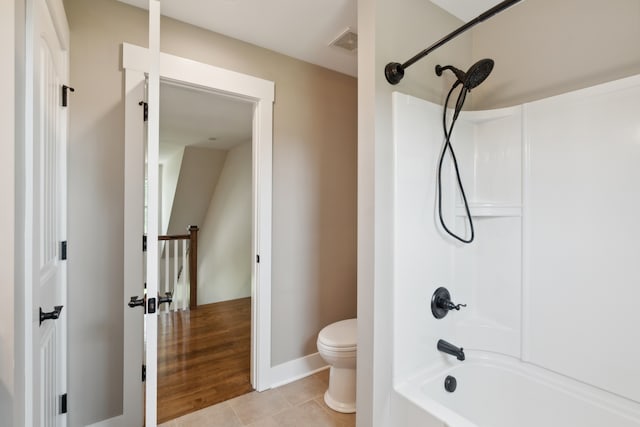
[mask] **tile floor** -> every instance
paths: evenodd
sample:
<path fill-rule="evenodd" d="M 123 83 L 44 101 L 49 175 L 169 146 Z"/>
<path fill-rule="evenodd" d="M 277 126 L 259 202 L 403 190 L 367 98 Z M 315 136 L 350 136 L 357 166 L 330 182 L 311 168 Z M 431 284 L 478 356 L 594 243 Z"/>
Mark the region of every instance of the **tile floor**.
<path fill-rule="evenodd" d="M 329 371 L 325 370 L 316 374 L 289 384 L 270 390 L 261 393 L 253 392 L 198 411 L 170 421 L 158 427 L 240 427 L 244 426 L 259 427 L 355 427 L 355 414 L 342 414 L 329 409 L 324 402 L 323 395 L 327 388 Z"/>

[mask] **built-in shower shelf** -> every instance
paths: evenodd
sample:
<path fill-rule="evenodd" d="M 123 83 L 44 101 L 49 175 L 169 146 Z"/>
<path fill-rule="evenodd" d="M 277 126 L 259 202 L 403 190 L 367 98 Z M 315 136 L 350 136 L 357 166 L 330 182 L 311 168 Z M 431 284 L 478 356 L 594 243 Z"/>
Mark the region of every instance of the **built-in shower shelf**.
<path fill-rule="evenodd" d="M 489 203 L 485 204 L 469 204 L 470 212 L 472 217 L 520 217 L 522 214 L 522 206 L 517 205 L 492 204 Z M 466 216 L 466 212 L 464 206 L 457 205 L 456 208 L 456 216 Z"/>

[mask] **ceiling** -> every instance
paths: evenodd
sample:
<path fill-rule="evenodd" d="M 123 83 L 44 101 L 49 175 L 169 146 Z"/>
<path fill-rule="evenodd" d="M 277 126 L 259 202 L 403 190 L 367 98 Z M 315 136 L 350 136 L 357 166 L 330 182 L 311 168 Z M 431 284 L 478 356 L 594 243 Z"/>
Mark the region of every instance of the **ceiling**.
<path fill-rule="evenodd" d="M 357 0 L 161 0 L 161 7 L 163 15 L 311 63 L 353 76 L 357 76 L 357 51 L 350 51 L 329 45 L 348 29 L 357 34 Z M 499 3 L 502 0 L 430 0 L 463 21 L 467 22 Z M 149 0 L 118 0 L 124 3 L 147 9 Z"/>
<path fill-rule="evenodd" d="M 357 32 L 357 19 L 356 0 L 162 0 L 161 5 L 163 15 L 308 62 L 316 64 L 348 75 L 357 76 L 357 51 L 348 51 L 329 44 L 347 30 Z M 161 160 L 185 146 L 199 146 L 226 150 L 251 139 L 252 127 L 252 106 L 248 103 L 216 94 L 174 85 L 162 84 L 160 94 L 160 118 Z M 468 21 L 497 4 L 501 0 L 430 0 L 463 21 Z M 118 0 L 147 10 L 149 0 Z"/>
<path fill-rule="evenodd" d="M 162 162 L 169 156 L 187 146 L 195 146 L 216 149 L 227 150 L 252 139 L 253 107 L 251 103 L 226 96 L 202 90 L 172 84 L 160 83 L 160 161 Z"/>
<path fill-rule="evenodd" d="M 465 22 L 467 22 L 475 18 L 479 15 L 501 2 L 503 0 L 430 0 L 435 4 L 446 10 L 453 15 Z"/>
<path fill-rule="evenodd" d="M 357 76 L 357 51 L 349 51 L 329 45 L 347 29 L 357 33 L 357 17 L 356 0 L 162 0 L 161 5 L 163 15 L 302 60 L 353 76 Z M 147 10 L 149 0 L 118 0 Z"/>

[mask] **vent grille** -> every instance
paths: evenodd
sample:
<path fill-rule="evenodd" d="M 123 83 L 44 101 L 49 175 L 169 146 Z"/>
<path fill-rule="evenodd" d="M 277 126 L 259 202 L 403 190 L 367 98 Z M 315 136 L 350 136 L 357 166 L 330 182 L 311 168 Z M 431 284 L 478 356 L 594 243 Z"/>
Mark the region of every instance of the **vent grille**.
<path fill-rule="evenodd" d="M 347 29 L 334 40 L 330 44 L 330 46 L 338 47 L 346 50 L 350 52 L 354 52 L 357 50 L 358 38 L 357 33 L 353 32 L 351 29 Z"/>

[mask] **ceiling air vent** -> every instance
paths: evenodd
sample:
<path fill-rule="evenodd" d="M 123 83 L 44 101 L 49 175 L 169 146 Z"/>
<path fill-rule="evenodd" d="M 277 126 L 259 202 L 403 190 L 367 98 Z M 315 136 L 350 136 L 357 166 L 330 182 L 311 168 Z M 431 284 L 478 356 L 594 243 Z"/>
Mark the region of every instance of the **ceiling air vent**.
<path fill-rule="evenodd" d="M 350 29 L 346 29 L 343 33 L 330 43 L 330 46 L 338 47 L 346 50 L 350 52 L 355 52 L 357 49 L 358 38 L 357 34 Z"/>

